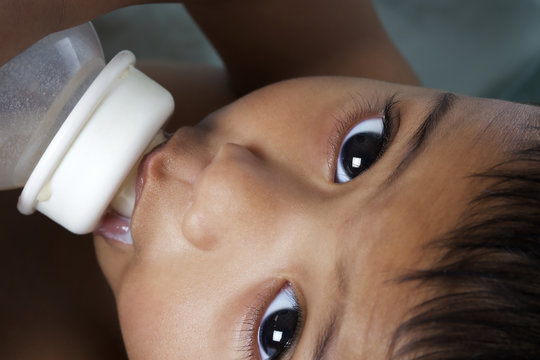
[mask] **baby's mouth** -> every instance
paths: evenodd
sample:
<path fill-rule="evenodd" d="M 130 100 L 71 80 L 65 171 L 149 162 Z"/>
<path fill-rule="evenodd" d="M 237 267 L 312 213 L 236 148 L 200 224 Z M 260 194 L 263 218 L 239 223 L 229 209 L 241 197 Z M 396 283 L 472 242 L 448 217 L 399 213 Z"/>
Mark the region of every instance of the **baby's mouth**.
<path fill-rule="evenodd" d="M 131 219 L 119 215 L 111 212 L 108 212 L 103 218 L 98 228 L 94 231 L 94 235 L 103 237 L 109 242 L 113 245 L 115 245 L 115 243 L 119 243 L 127 245 L 133 245 L 133 241 L 130 228 Z"/>
<path fill-rule="evenodd" d="M 98 227 L 94 232 L 94 236 L 101 236 L 112 245 L 133 245 L 133 240 L 130 227 L 133 208 L 137 206 L 137 201 L 141 194 L 144 182 L 144 165 L 147 159 L 160 148 L 164 146 L 172 135 L 164 132 L 159 132 L 147 148 L 146 153 L 133 169 L 124 182 L 123 186 L 111 204 L 111 208 L 103 217 Z"/>

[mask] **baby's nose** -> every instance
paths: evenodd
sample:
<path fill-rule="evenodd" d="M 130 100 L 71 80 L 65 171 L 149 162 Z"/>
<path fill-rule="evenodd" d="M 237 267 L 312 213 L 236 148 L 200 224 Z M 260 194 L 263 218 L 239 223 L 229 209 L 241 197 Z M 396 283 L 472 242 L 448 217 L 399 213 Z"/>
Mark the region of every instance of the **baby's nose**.
<path fill-rule="evenodd" d="M 246 245 L 247 239 L 251 247 L 254 243 L 251 239 L 261 238 L 261 232 L 271 232 L 272 228 L 276 226 L 283 213 L 284 201 L 280 196 L 279 181 L 279 175 L 273 171 L 272 165 L 246 147 L 230 143 L 226 143 L 220 147 L 212 161 L 203 171 L 194 185 L 194 192 L 192 205 L 184 217 L 182 231 L 187 240 L 198 248 L 205 250 L 211 250 L 225 243 L 231 246 Z"/>
<path fill-rule="evenodd" d="M 148 180 L 161 181 L 164 175 L 169 176 L 187 183 L 194 183 L 201 172 L 210 162 L 212 156 L 206 132 L 196 127 L 183 127 L 176 132 L 174 136 L 170 139 L 165 147 L 158 151 L 151 153 L 145 163 Z"/>

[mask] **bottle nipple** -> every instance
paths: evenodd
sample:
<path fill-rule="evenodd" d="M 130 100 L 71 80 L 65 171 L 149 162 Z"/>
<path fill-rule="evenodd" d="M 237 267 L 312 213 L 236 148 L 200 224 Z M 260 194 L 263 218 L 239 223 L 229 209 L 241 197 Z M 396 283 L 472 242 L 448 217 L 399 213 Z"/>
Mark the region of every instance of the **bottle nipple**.
<path fill-rule="evenodd" d="M 143 157 L 158 145 L 166 141 L 166 138 L 163 134 L 163 132 L 159 132 L 154 138 L 145 151 L 143 155 L 137 162 L 128 174 L 110 205 L 111 209 L 123 217 L 130 218 L 134 209 L 136 197 L 136 184 L 138 176 L 138 171 L 139 165 Z"/>

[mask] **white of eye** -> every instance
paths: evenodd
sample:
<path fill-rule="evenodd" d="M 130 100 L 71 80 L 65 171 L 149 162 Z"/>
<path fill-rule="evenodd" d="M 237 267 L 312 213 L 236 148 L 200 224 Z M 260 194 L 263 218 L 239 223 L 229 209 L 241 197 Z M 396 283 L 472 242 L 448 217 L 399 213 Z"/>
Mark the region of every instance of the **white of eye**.
<path fill-rule="evenodd" d="M 342 163 L 340 160 L 343 146 L 350 138 L 360 133 L 374 133 L 380 135 L 382 135 L 384 131 L 384 123 L 383 118 L 375 118 L 371 119 L 368 119 L 361 122 L 354 126 L 347 134 L 341 143 L 339 152 L 337 160 L 336 177 L 337 182 L 342 183 L 348 182 L 352 179 L 348 176 Z M 353 163 L 356 163 L 359 167 L 361 164 L 361 160 L 362 159 L 358 158 L 353 159 Z"/>
<path fill-rule="evenodd" d="M 262 326 L 268 318 L 277 312 L 283 310 L 291 310 L 296 311 L 298 308 L 298 302 L 292 286 L 289 285 L 281 290 L 266 310 L 261 321 L 261 326 L 259 329 L 258 344 L 260 356 L 262 360 L 272 359 L 272 356 L 265 351 L 262 343 L 261 342 L 261 336 Z M 278 330 L 273 330 L 271 336 L 273 341 L 278 343 L 284 340 L 289 341 L 292 339 L 283 339 L 283 332 Z M 295 324 L 296 327 L 299 324 Z"/>

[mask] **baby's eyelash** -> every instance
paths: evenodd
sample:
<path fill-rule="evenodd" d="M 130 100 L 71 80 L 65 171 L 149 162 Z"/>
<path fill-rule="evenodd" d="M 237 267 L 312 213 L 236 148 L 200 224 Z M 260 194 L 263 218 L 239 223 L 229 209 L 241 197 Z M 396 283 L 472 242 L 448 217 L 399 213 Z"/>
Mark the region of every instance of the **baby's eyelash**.
<path fill-rule="evenodd" d="M 259 360 L 258 349 L 258 329 L 266 308 L 272 300 L 272 296 L 275 296 L 274 291 L 266 289 L 256 295 L 256 299 L 254 303 L 246 307 L 246 316 L 242 321 L 237 339 L 239 343 L 236 347 L 237 352 L 240 356 L 237 360 Z"/>
<path fill-rule="evenodd" d="M 255 334 L 257 334 L 260 320 L 264 312 L 264 306 L 262 302 L 257 301 L 257 305 L 248 306 L 247 314 L 248 314 L 242 322 L 241 330 L 239 330 L 239 344 L 236 348 L 237 352 L 240 356 L 237 360 L 255 360 L 258 358 L 256 344 L 258 340 Z"/>
<path fill-rule="evenodd" d="M 264 314 L 269 305 L 274 299 L 277 294 L 267 289 L 257 295 L 257 299 L 253 305 L 247 306 L 247 315 L 242 321 L 238 336 L 239 344 L 236 349 L 240 357 L 236 360 L 259 360 L 258 338 L 259 329 Z M 290 348 L 296 345 L 303 328 L 305 318 L 305 314 L 302 306 L 298 304 L 294 306 L 294 310 L 298 312 L 298 324 L 292 342 L 286 345 L 285 355 L 288 353 Z"/>
<path fill-rule="evenodd" d="M 342 110 L 342 113 L 334 117 L 335 131 L 329 136 L 329 146 L 328 167 L 333 175 L 336 160 L 343 140 L 350 129 L 363 119 L 371 117 L 382 117 L 383 121 L 383 139 L 381 153 L 383 155 L 393 137 L 397 132 L 399 125 L 399 112 L 397 106 L 399 102 L 396 98 L 398 94 L 394 94 L 383 100 L 378 99 L 374 102 L 356 95 L 351 95 L 352 99 L 352 104 Z"/>

